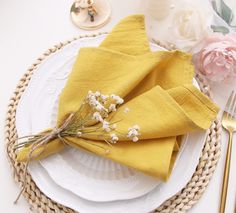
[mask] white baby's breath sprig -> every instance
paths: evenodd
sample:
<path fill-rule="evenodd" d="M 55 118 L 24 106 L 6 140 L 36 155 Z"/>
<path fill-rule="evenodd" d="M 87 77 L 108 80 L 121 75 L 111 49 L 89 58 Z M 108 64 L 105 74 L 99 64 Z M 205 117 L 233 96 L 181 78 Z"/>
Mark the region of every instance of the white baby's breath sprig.
<path fill-rule="evenodd" d="M 115 143 L 119 140 L 118 136 L 114 133 L 110 135 L 111 137 L 111 143 Z"/>
<path fill-rule="evenodd" d="M 114 104 L 110 104 L 109 108 L 109 112 L 115 112 L 116 110 L 116 105 Z"/>
<path fill-rule="evenodd" d="M 94 94 L 92 91 L 89 91 L 85 100 L 85 103 L 88 103 L 90 107 L 94 110 L 98 111 L 102 113 L 107 113 L 108 111 L 103 104 L 104 104 L 105 99 L 104 94 L 102 97 L 104 98 L 101 98 L 101 93 L 98 91 L 97 90 Z"/>
<path fill-rule="evenodd" d="M 121 97 L 114 94 L 110 95 L 110 96 L 116 103 L 116 104 L 120 105 L 124 103 L 124 101 Z"/>
<path fill-rule="evenodd" d="M 104 132 L 105 141 L 110 145 L 110 143 L 115 143 L 118 141 L 118 137 L 114 132 L 116 131 L 117 125 L 115 124 L 111 124 L 104 118 L 108 117 L 109 113 L 112 112 L 116 112 L 118 106 L 124 103 L 124 101 L 120 96 L 113 94 L 109 95 L 105 95 L 98 91 L 95 92 L 89 91 L 87 96 L 86 101 L 89 105 L 94 111 L 92 118 L 93 119 L 101 123 L 101 127 Z M 140 127 L 137 125 L 133 125 L 132 127 L 128 128 L 128 132 L 125 136 L 134 142 L 136 142 L 140 139 L 138 137 L 140 134 Z M 128 113 L 130 110 L 127 106 L 123 111 L 125 112 L 123 113 Z M 107 138 L 106 134 L 110 132 L 112 132 L 110 135 L 111 139 L 107 139 Z M 106 107 L 106 103 L 111 103 L 107 106 Z"/>
<path fill-rule="evenodd" d="M 131 141 L 136 142 L 139 140 L 140 131 L 140 127 L 138 125 L 134 125 L 128 129 L 127 133 L 122 133 L 117 130 L 117 125 L 116 123 L 122 121 L 109 122 L 109 113 L 116 112 L 118 106 L 124 103 L 124 100 L 119 96 L 114 94 L 110 95 L 105 95 L 98 91 L 93 92 L 89 91 L 84 101 L 81 105 L 78 110 L 70 114 L 68 120 L 67 118 L 63 124 L 63 128 L 60 129 L 59 134 L 55 136 L 61 137 L 59 138 L 65 142 L 67 136 L 86 138 L 96 138 L 100 140 L 103 140 L 110 145 L 117 142 L 120 138 L 129 138 Z M 46 132 L 43 134 L 39 134 L 29 138 L 25 137 L 28 140 L 18 144 L 15 149 L 20 148 L 27 146 L 31 144 L 38 143 L 39 139 L 43 136 L 44 138 L 47 134 L 55 134 L 50 132 Z M 126 107 L 124 110 L 125 114 L 129 112 L 129 108 Z M 50 140 L 46 142 L 42 141 L 42 144 L 50 142 Z M 56 128 L 55 132 L 59 131 Z M 50 139 L 52 136 L 50 135 Z"/>
<path fill-rule="evenodd" d="M 109 96 L 108 95 L 104 95 L 102 93 L 100 97 L 103 104 L 106 104 L 107 100 Z"/>
<path fill-rule="evenodd" d="M 100 113 L 98 112 L 94 112 L 92 118 L 93 119 L 100 122 L 103 122 L 103 119 Z"/>
<path fill-rule="evenodd" d="M 89 92 L 87 96 L 86 101 L 91 107 L 95 112 L 93 114 L 92 119 L 93 119 L 101 123 L 102 127 L 102 129 L 104 132 L 104 137 L 108 132 L 112 132 L 116 131 L 117 125 L 115 124 L 111 124 L 103 118 L 108 117 L 109 112 L 116 112 L 118 106 L 124 103 L 124 101 L 120 96 L 113 94 L 110 95 L 110 96 L 102 94 L 102 93 L 98 91 L 94 92 L 90 91 Z M 136 124 L 129 128 L 128 127 L 128 132 L 125 136 L 134 142 L 136 142 L 140 139 L 138 137 L 140 134 L 140 127 Z M 111 133 L 110 138 L 105 140 L 108 143 L 115 143 L 117 142 L 119 138 L 118 137 L 115 133 Z M 127 106 L 123 111 L 125 112 L 123 113 L 128 113 L 130 110 Z M 108 107 L 107 108 L 105 104 L 108 102 L 110 103 Z"/>
<path fill-rule="evenodd" d="M 137 142 L 139 140 L 138 136 L 140 135 L 139 130 L 140 132 L 140 128 L 137 124 L 133 126 L 128 128 L 128 132 L 127 137 L 133 141 L 133 142 Z"/>

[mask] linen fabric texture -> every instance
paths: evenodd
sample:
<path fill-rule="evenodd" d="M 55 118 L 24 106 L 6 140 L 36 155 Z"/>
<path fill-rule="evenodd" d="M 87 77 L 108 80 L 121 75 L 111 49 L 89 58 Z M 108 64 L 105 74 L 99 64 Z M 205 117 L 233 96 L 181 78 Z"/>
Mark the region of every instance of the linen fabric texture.
<path fill-rule="evenodd" d="M 145 30 L 144 18 L 143 15 L 133 15 L 123 19 L 120 23 L 118 23 L 102 43 L 97 47 L 86 47 L 80 49 L 71 73 L 63 90 L 60 96 L 59 104 L 58 121 L 57 125 L 60 126 L 67 116 L 71 113 L 75 112 L 82 103 L 89 90 L 94 91 L 99 91 L 104 94 L 115 94 L 125 99 L 125 103 L 118 108 L 117 111 L 109 116 L 110 122 L 121 120 L 117 125 L 117 131 L 127 133 L 129 127 L 138 124 L 140 128 L 139 142 L 133 142 L 125 138 L 121 139 L 111 147 L 103 141 L 95 138 L 85 137 L 80 138 L 70 137 L 64 138 L 70 146 L 92 152 L 100 156 L 105 157 L 151 176 L 155 177 L 160 180 L 166 181 L 170 175 L 181 144 L 181 136 L 193 131 L 208 129 L 218 112 L 219 108 L 192 84 L 194 73 L 194 68 L 191 62 L 192 58 L 189 54 L 179 51 L 161 51 L 153 52 L 150 50 L 149 43 Z M 38 160 L 61 151 L 65 148 L 65 144 L 58 139 L 56 139 L 36 150 L 32 159 Z M 27 161 L 31 147 L 31 145 L 20 150 L 18 154 L 18 161 Z M 123 112 L 127 106 L 131 110 L 127 113 Z M 110 150 L 109 154 L 104 153 L 104 149 Z M 36 155 L 44 149 L 40 157 Z"/>

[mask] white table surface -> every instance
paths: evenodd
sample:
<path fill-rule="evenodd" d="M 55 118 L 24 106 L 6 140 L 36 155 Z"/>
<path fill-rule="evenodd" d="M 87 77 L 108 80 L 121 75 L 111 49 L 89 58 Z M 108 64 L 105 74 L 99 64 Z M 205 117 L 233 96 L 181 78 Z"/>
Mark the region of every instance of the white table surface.
<path fill-rule="evenodd" d="M 19 190 L 19 186 L 13 180 L 5 152 L 4 135 L 4 122 L 8 101 L 14 90 L 16 85 L 21 77 L 36 58 L 47 49 L 57 43 L 71 38 L 80 34 L 109 31 L 120 19 L 130 14 L 139 13 L 142 9 L 141 2 L 145 0 L 127 0 L 123 1 L 115 0 L 110 0 L 112 7 L 112 16 L 110 22 L 105 26 L 99 30 L 90 32 L 81 30 L 75 27 L 71 22 L 69 16 L 69 11 L 73 0 L 23 0 L 19 1 L 15 0 L 0 0 L 0 71 L 1 75 L 0 80 L 0 136 L 1 140 L 0 151 L 0 213 L 23 213 L 30 212 L 29 206 L 22 197 L 17 205 L 12 204 Z M 193 213 L 207 212 L 212 213 L 217 213 L 219 208 L 220 196 L 222 179 L 225 156 L 227 140 L 225 132 L 222 136 L 222 156 L 219 162 L 215 173 L 206 192 L 201 199 L 190 212 Z M 233 143 L 233 149 L 232 162 L 226 213 L 232 213 L 236 204 L 236 171 L 235 167 L 236 157 L 236 143 Z M 230 90 L 236 88 L 235 83 L 230 85 L 213 85 L 213 90 L 216 102 L 223 107 Z"/>

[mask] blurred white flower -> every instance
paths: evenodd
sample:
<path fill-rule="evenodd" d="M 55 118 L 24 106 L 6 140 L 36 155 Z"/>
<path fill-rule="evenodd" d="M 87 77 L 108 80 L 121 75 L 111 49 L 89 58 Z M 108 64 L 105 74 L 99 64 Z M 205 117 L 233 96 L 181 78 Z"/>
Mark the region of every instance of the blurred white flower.
<path fill-rule="evenodd" d="M 191 0 L 179 0 L 174 2 L 174 7 L 171 7 L 171 10 L 169 14 L 165 19 L 158 21 L 152 20 L 151 16 L 148 24 L 149 36 L 159 41 L 167 46 L 174 47 L 181 50 L 188 51 L 199 42 L 206 36 L 212 33 L 211 25 L 213 21 L 213 17 L 214 11 L 209 1 L 205 0 L 199 0 L 195 1 Z"/>

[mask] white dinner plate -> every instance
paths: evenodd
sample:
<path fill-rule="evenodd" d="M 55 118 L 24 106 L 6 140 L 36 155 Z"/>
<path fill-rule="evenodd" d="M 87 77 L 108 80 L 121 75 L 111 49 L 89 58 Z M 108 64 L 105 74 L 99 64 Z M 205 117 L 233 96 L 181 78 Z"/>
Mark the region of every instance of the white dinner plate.
<path fill-rule="evenodd" d="M 119 201 L 120 202 L 130 202 L 130 210 L 137 209 L 138 205 L 141 209 L 145 209 L 141 203 L 142 197 L 145 201 L 148 197 L 155 195 L 154 199 L 145 207 L 150 210 L 181 189 L 190 178 L 197 164 L 203 143 L 204 133 L 200 134 L 191 134 L 183 150 L 183 154 L 179 158 L 178 166 L 174 170 L 170 179 L 166 184 L 157 185 L 160 183 L 152 178 L 132 170 L 106 159 L 97 156 L 90 153 L 75 149 L 68 149 L 58 154 L 52 156 L 40 162 L 43 167 L 47 170 L 48 174 L 44 174 L 44 181 L 39 176 L 36 168 L 40 167 L 38 162 L 31 165 L 30 170 L 33 178 L 43 192 L 46 188 L 43 183 L 50 178 L 61 187 L 69 190 L 78 195 L 77 197 L 83 202 L 89 202 L 80 197 L 95 201 L 105 201 L 121 199 L 131 199 L 128 201 Z M 18 135 L 26 135 L 32 133 L 36 133 L 52 125 L 56 116 L 55 104 L 60 93 L 65 84 L 67 78 L 73 64 L 79 48 L 85 46 L 96 46 L 106 37 L 103 35 L 95 38 L 80 39 L 63 48 L 52 55 L 41 64 L 33 76 L 28 87 L 24 93 L 18 106 L 16 122 Z M 83 211 L 83 205 L 75 207 L 73 199 L 66 202 L 60 199 L 60 194 L 54 193 L 53 186 L 49 194 L 47 189 L 46 194 L 53 199 L 65 205 L 73 208 L 79 211 Z M 102 202 L 101 207 L 105 213 L 107 209 L 121 209 L 116 205 L 118 201 L 115 202 Z M 72 160 L 78 161 L 81 166 L 71 165 Z M 181 178 L 178 183 L 171 179 L 176 176 Z M 151 44 L 152 49 L 157 50 L 158 46 Z M 163 194 L 158 193 L 159 189 L 165 189 Z M 196 137 L 199 141 L 192 142 Z M 102 175 L 105 170 L 105 179 Z M 94 193 L 94 188 L 96 193 L 98 192 L 99 196 Z M 193 162 L 187 165 L 186 162 Z M 93 168 L 99 168 L 98 171 Z M 89 160 L 90 163 L 85 164 Z M 130 198 L 140 197 L 135 199 Z M 114 186 L 118 184 L 119 187 Z M 52 120 L 52 114 L 54 115 Z M 111 187 L 111 190 L 107 189 Z"/>

